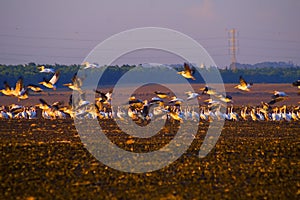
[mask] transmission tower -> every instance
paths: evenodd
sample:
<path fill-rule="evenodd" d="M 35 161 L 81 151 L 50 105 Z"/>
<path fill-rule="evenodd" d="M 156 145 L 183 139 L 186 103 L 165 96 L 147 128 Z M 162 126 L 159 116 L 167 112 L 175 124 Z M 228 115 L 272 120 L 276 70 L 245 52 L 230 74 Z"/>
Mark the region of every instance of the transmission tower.
<path fill-rule="evenodd" d="M 231 60 L 230 69 L 235 70 L 237 69 L 236 64 L 237 63 L 236 54 L 238 49 L 237 46 L 237 41 L 236 39 L 237 33 L 236 29 L 232 28 L 234 29 L 229 30 L 229 53 L 231 56 Z"/>

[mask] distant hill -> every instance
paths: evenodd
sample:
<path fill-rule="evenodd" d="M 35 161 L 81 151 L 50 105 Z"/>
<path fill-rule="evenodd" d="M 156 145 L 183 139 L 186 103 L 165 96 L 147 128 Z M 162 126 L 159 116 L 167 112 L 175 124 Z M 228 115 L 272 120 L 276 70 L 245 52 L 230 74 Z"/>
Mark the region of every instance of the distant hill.
<path fill-rule="evenodd" d="M 260 62 L 262 63 L 257 63 L 252 65 L 250 64 L 246 64 L 236 63 L 237 70 L 238 69 L 245 69 L 262 68 L 287 68 L 300 67 L 296 65 L 291 62 Z"/>

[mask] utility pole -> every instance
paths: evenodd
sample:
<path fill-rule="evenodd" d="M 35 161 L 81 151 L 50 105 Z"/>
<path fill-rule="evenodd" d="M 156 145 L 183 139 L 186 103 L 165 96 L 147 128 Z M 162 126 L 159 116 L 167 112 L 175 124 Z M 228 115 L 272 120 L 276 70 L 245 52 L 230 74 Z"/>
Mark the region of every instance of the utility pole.
<path fill-rule="evenodd" d="M 232 28 L 234 29 L 229 30 L 229 53 L 231 56 L 231 61 L 230 68 L 231 70 L 235 70 L 237 69 L 236 65 L 237 61 L 236 56 L 237 50 L 236 33 L 236 29 Z"/>

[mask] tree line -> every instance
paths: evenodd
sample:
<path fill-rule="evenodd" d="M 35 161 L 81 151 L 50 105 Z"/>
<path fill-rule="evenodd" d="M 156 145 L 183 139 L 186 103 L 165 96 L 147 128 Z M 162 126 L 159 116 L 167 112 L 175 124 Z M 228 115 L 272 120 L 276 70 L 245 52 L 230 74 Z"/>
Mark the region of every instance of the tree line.
<path fill-rule="evenodd" d="M 255 67 L 239 68 L 235 70 L 225 69 L 218 69 L 223 79 L 224 83 L 238 83 L 240 74 L 241 75 L 250 82 L 257 83 L 291 83 L 300 78 L 300 66 L 294 66 L 290 67 Z M 53 74 L 40 73 L 38 67 L 35 63 L 29 63 L 25 65 L 0 65 L 0 84 L 6 81 L 12 86 L 15 84 L 19 77 L 23 77 L 25 85 L 30 84 L 37 84 L 45 78 L 49 80 Z M 137 70 L 145 70 L 145 68 L 134 66 L 136 65 L 127 65 L 119 66 L 108 66 L 105 71 L 100 81 L 102 85 L 113 85 L 128 71 L 136 67 Z M 48 68 L 52 68 L 61 72 L 60 79 L 57 84 L 57 88 L 62 88 L 64 83 L 69 83 L 76 72 L 80 69 L 80 65 L 62 65 L 56 64 L 54 65 L 43 65 Z M 162 73 L 167 69 L 164 67 L 154 67 L 152 68 L 147 68 L 147 76 L 152 71 Z M 192 83 L 204 83 L 203 79 L 199 73 L 195 73 L 196 81 L 189 81 Z M 90 74 L 94 72 L 104 70 L 104 67 L 89 69 Z M 182 66 L 177 65 L 172 68 L 178 71 L 183 70 Z M 214 67 L 210 69 L 208 68 L 203 70 L 217 69 Z M 144 77 L 138 77 L 141 79 Z"/>

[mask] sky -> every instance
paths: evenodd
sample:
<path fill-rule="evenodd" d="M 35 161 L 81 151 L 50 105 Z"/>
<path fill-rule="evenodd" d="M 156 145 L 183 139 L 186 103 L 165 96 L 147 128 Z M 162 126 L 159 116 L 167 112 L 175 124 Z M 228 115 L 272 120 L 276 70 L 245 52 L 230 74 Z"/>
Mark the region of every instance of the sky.
<path fill-rule="evenodd" d="M 22 64 L 33 62 L 40 64 L 80 64 L 93 48 L 106 39 L 115 34 L 130 29 L 144 27 L 159 27 L 172 29 L 184 33 L 199 42 L 208 52 L 219 67 L 230 66 L 231 58 L 229 50 L 229 30 L 233 28 L 237 30 L 237 62 L 251 64 L 267 61 L 282 61 L 300 64 L 300 0 L 266 0 L 262 1 L 256 0 L 228 0 L 224 1 L 204 0 L 125 0 L 53 0 L 49 1 L 43 0 L 1 0 L 0 5 L 0 64 Z M 174 64 L 181 61 L 176 55 L 156 51 L 131 52 L 118 60 L 117 64 L 135 64 L 149 62 Z"/>

